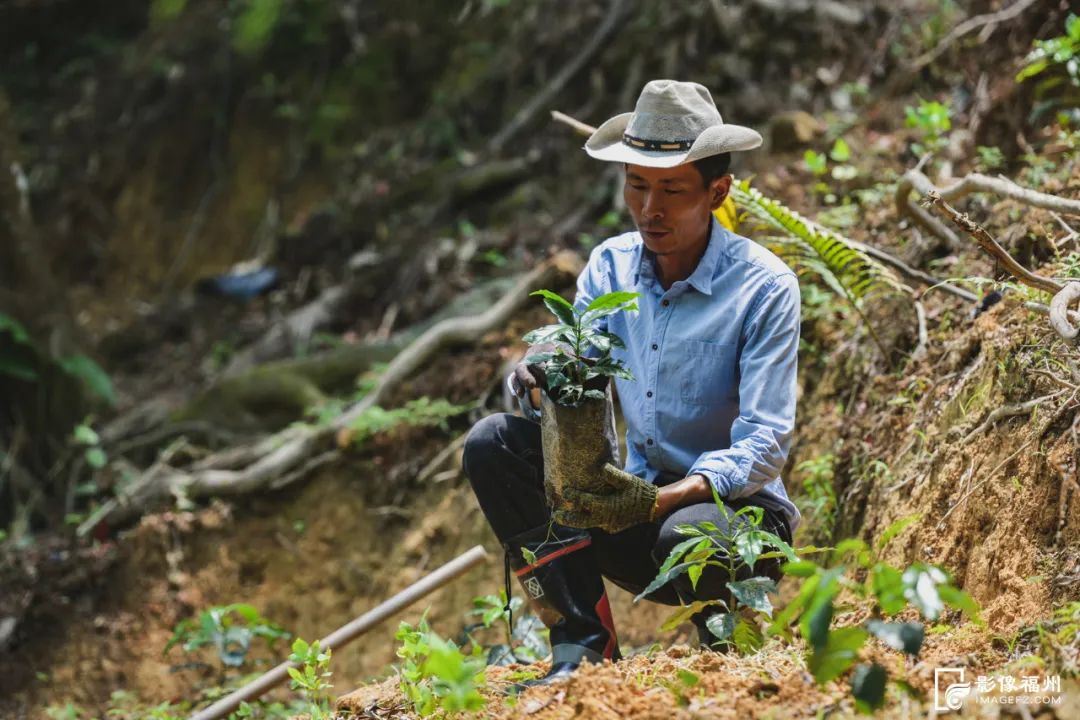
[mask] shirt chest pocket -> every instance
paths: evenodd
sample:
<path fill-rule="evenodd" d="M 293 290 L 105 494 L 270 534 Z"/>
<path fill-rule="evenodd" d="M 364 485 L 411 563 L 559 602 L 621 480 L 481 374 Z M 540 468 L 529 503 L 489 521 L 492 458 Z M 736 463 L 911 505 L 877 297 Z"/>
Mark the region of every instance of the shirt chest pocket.
<path fill-rule="evenodd" d="M 711 405 L 723 403 L 737 396 L 737 389 L 736 345 L 697 340 L 686 340 L 686 364 L 681 369 L 681 399 L 688 404 L 699 405 Z"/>

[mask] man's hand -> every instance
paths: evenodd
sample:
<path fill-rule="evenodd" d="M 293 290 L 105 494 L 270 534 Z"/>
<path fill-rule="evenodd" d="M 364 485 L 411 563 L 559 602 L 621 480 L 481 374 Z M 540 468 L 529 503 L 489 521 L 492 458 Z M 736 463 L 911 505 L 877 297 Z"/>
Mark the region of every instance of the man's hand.
<path fill-rule="evenodd" d="M 572 527 L 585 528 L 599 528 L 613 534 L 635 525 L 651 521 L 655 516 L 658 489 L 650 483 L 634 475 L 627 473 L 609 463 L 603 467 L 602 478 L 610 490 L 602 494 L 579 491 L 566 488 L 563 492 L 564 506 L 554 510 L 552 515 L 555 522 Z"/>
<path fill-rule="evenodd" d="M 533 409 L 539 410 L 539 397 L 532 391 L 537 391 L 543 387 L 545 379 L 544 370 L 538 365 L 523 362 L 518 363 L 515 367 L 510 382 L 512 390 L 518 398 L 524 398 L 528 395 Z M 553 343 L 543 343 L 529 347 L 525 357 L 536 354 L 555 351 L 557 346 Z"/>
<path fill-rule="evenodd" d="M 706 477 L 700 474 L 695 473 L 675 482 L 660 488 L 657 501 L 656 517 L 662 517 L 681 507 L 692 504 L 712 501 L 712 490 Z"/>

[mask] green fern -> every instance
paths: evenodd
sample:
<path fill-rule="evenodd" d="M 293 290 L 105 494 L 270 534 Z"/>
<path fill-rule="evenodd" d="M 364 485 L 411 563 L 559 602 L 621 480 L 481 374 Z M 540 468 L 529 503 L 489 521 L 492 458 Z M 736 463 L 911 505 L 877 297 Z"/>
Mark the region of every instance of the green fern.
<path fill-rule="evenodd" d="M 751 215 L 782 234 L 763 237 L 759 240 L 789 264 L 800 275 L 810 272 L 818 275 L 827 286 L 859 309 L 864 301 L 879 293 L 913 294 L 911 288 L 902 283 L 892 270 L 863 251 L 860 244 L 813 222 L 751 187 L 748 181 L 738 181 L 732 185 L 731 194 L 737 203 Z"/>
<path fill-rule="evenodd" d="M 780 233 L 755 238 L 788 263 L 799 276 L 809 273 L 815 274 L 832 290 L 847 301 L 861 318 L 886 358 L 889 355 L 863 311 L 864 302 L 884 294 L 914 295 L 912 289 L 903 283 L 892 270 L 865 252 L 861 244 L 813 222 L 780 203 L 765 196 L 744 180 L 733 183 L 730 194 L 738 205 L 769 228 Z"/>

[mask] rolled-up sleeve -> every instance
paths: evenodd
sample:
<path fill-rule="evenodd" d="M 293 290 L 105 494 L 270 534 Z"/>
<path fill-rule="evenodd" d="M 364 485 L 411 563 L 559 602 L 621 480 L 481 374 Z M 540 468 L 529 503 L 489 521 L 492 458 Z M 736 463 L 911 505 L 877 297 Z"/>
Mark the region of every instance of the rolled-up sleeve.
<path fill-rule="evenodd" d="M 711 482 L 721 497 L 736 498 L 752 495 L 780 475 L 789 453 L 794 427 L 797 391 L 797 359 L 800 325 L 800 293 L 796 275 L 783 272 L 763 287 L 745 317 L 740 339 L 739 413 L 731 426 L 731 447 L 701 453 L 687 474 L 700 473 Z"/>

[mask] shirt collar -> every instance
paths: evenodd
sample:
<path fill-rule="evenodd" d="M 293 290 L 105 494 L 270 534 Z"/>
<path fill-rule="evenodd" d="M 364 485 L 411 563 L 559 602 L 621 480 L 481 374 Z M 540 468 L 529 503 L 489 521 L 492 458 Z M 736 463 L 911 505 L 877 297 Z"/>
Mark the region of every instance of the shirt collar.
<path fill-rule="evenodd" d="M 714 275 L 725 240 L 726 229 L 714 218 L 710 216 L 709 241 L 705 250 L 695 269 L 685 282 L 700 292 L 706 295 L 711 295 Z M 640 282 L 642 275 L 651 278 L 655 278 L 655 254 L 647 248 L 642 240 L 640 246 L 639 260 L 634 279 L 636 285 Z"/>

